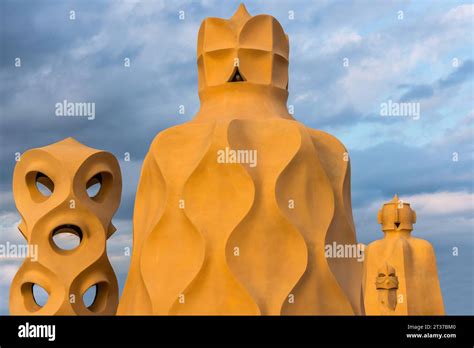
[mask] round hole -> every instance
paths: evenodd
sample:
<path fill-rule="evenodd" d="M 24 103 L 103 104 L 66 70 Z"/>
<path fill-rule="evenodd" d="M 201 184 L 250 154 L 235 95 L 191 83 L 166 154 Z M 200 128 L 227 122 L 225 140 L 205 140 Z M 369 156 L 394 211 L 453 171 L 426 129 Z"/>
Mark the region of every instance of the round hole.
<path fill-rule="evenodd" d="M 43 196 L 48 197 L 54 192 L 54 184 L 52 180 L 46 175 L 40 172 L 37 172 L 36 175 L 35 180 L 35 184 L 37 189 Z"/>
<path fill-rule="evenodd" d="M 77 248 L 80 244 L 83 236 L 82 231 L 78 226 L 74 225 L 66 224 L 67 225 L 62 225 L 54 229 L 52 237 L 54 243 L 59 249 L 64 250 L 73 250 Z"/>
<path fill-rule="evenodd" d="M 86 307 L 90 309 L 94 304 L 97 297 L 98 288 L 97 284 L 95 284 L 87 289 L 83 296 L 83 302 Z"/>
<path fill-rule="evenodd" d="M 86 189 L 87 193 L 90 198 L 94 198 L 98 196 L 102 187 L 102 174 L 100 173 L 95 175 L 86 183 Z"/>
<path fill-rule="evenodd" d="M 33 298 L 35 302 L 38 306 L 43 307 L 47 303 L 49 295 L 47 291 L 44 288 L 37 284 L 33 284 L 32 286 L 32 290 Z"/>

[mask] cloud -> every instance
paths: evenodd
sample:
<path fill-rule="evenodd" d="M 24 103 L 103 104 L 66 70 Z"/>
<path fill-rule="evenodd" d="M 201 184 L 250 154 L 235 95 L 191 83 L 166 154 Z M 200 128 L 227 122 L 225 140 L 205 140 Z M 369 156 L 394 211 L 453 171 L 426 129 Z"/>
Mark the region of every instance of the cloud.
<path fill-rule="evenodd" d="M 8 313 L 9 297 L 9 287 L 23 260 L 15 258 L 0 257 L 0 314 Z M 0 244 L 6 246 L 8 242 L 10 245 L 14 244 L 23 245 L 27 243 L 23 238 L 17 227 L 20 221 L 20 218 L 18 214 L 13 212 L 4 212 L 0 214 Z"/>
<path fill-rule="evenodd" d="M 18 269 L 17 265 L 11 264 L 6 264 L 8 265 L 3 265 L 2 270 L 0 274 L 0 285 L 7 285 L 9 286 Z"/>
<path fill-rule="evenodd" d="M 438 79 L 431 84 L 413 85 L 402 84 L 398 88 L 405 89 L 409 89 L 399 98 L 402 102 L 415 100 L 420 101 L 421 99 L 425 99 L 433 97 L 435 93 L 439 93 L 445 89 L 457 86 L 469 81 L 473 74 L 474 70 L 474 62 L 471 60 L 467 60 L 453 71 L 449 73 L 447 77 Z"/>
<path fill-rule="evenodd" d="M 428 85 L 415 85 L 417 86 L 412 86 L 409 90 L 400 97 L 400 101 L 403 102 L 407 101 L 418 100 L 431 97 L 434 93 L 434 91 L 432 87 Z"/>
<path fill-rule="evenodd" d="M 406 201 L 411 203 L 417 206 L 417 210 L 419 214 L 429 216 L 448 215 L 452 216 L 460 214 L 472 215 L 474 208 L 474 194 L 471 192 L 460 191 L 462 192 L 441 192 L 417 194 L 406 197 Z"/>
<path fill-rule="evenodd" d="M 442 17 L 441 22 L 446 23 L 459 22 L 468 24 L 472 22 L 474 15 L 474 4 L 464 4 L 466 5 L 461 5 L 451 9 Z"/>
<path fill-rule="evenodd" d="M 471 60 L 467 60 L 457 69 L 444 79 L 440 79 L 438 82 L 440 88 L 445 88 L 452 87 L 470 80 L 470 78 L 472 83 L 472 78 L 474 70 L 474 62 Z"/>
<path fill-rule="evenodd" d="M 410 195 L 399 195 L 399 199 L 404 202 L 409 203 L 413 209 L 415 209 L 418 215 L 429 217 L 445 215 L 445 216 L 470 215 L 474 216 L 474 193 L 463 191 L 454 192 L 444 191 L 440 192 L 425 193 Z M 385 199 L 379 199 L 369 204 L 370 205 L 366 208 L 374 211 L 379 209 L 385 203 L 392 200 L 386 196 Z"/>
<path fill-rule="evenodd" d="M 0 275 L 0 294 L 2 294 L 0 297 L 0 314 L 4 315 L 9 312 L 9 291 L 10 285 L 21 263 L 21 260 L 15 263 L 11 262 L 10 263 L 6 263 L 0 260 L 0 266 L 1 270 Z"/>
<path fill-rule="evenodd" d="M 143 159 L 139 158 L 136 158 L 129 161 L 120 160 L 120 165 L 122 176 L 122 194 L 121 203 L 119 209 L 115 215 L 115 219 L 130 220 L 132 216 L 135 199 L 135 193 L 137 188 L 141 170 L 142 163 Z"/>
<path fill-rule="evenodd" d="M 120 220 L 114 220 L 114 225 L 116 226 L 117 230 L 107 242 L 107 251 L 108 257 L 117 276 L 120 274 L 127 274 L 131 258 L 133 235 L 132 220 L 128 219 L 122 219 Z M 119 282 L 120 289 L 124 287 L 124 282 Z"/>
<path fill-rule="evenodd" d="M 18 213 L 11 211 L 13 212 L 0 212 L 0 243 L 10 242 L 13 243 L 18 243 L 25 242 L 22 235 L 18 229 L 18 226 L 21 221 L 21 219 Z"/>
<path fill-rule="evenodd" d="M 306 37 L 306 39 L 301 41 L 299 48 L 300 54 L 304 54 L 305 56 L 332 55 L 340 51 L 345 48 L 357 46 L 362 41 L 362 37 L 353 29 L 347 27 L 343 27 L 332 32 L 327 33 L 322 37 Z"/>
<path fill-rule="evenodd" d="M 452 142 L 448 142 L 449 145 L 423 147 L 406 145 L 402 143 L 392 142 L 387 142 L 362 150 L 350 151 L 352 171 L 353 200 L 359 204 L 382 197 L 393 196 L 396 192 L 400 195 L 410 195 L 443 191 L 472 191 L 472 175 L 469 174 L 472 167 L 472 160 L 463 152 L 458 154 L 458 162 L 453 154 L 460 147 Z"/>

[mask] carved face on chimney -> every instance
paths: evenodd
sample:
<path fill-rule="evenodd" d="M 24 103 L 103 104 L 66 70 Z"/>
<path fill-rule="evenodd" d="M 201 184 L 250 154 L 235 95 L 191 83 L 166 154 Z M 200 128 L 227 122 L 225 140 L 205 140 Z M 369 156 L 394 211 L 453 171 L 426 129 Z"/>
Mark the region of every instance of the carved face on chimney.
<path fill-rule="evenodd" d="M 386 262 L 382 267 L 378 269 L 377 273 L 376 282 L 376 288 L 379 289 L 383 289 L 387 290 L 394 289 L 398 289 L 398 278 L 396 275 L 395 269 L 390 265 Z"/>

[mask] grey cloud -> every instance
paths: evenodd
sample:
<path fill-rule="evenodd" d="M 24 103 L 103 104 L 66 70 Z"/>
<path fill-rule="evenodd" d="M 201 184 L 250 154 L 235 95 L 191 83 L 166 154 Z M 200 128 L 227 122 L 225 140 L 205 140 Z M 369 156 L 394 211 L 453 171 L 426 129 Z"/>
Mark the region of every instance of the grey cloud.
<path fill-rule="evenodd" d="M 404 102 L 407 101 L 418 100 L 431 97 L 434 93 L 433 87 L 428 85 L 415 85 L 417 86 L 413 86 L 406 92 L 400 97 L 400 101 Z"/>
<path fill-rule="evenodd" d="M 470 80 L 470 78 L 472 83 L 472 78 L 474 70 L 474 62 L 471 60 L 467 60 L 460 66 L 456 70 L 451 73 L 445 78 L 438 81 L 439 87 L 443 89 L 455 86 Z"/>
<path fill-rule="evenodd" d="M 444 78 L 440 78 L 431 84 L 412 85 L 404 84 L 397 86 L 402 89 L 408 89 L 400 98 L 401 102 L 408 101 L 426 99 L 432 97 L 436 93 L 445 89 L 457 86 L 469 81 L 472 77 L 474 70 L 474 62 L 471 60 L 467 60 Z"/>
<path fill-rule="evenodd" d="M 408 195 L 425 192 L 448 191 L 472 191 L 472 177 L 461 174 L 468 172 L 472 165 L 472 160 L 465 158 L 457 162 L 453 162 L 453 152 L 456 146 L 453 142 L 449 146 L 429 147 L 420 147 L 410 146 L 400 143 L 391 142 L 382 144 L 363 150 L 356 150 L 350 151 L 352 171 L 353 201 L 355 205 L 363 205 L 378 198 L 393 196 L 396 192 L 400 195 Z"/>

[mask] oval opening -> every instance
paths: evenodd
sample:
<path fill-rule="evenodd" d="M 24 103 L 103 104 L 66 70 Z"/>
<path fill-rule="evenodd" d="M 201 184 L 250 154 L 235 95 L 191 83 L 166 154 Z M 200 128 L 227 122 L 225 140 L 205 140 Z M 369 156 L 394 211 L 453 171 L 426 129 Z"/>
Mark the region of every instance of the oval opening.
<path fill-rule="evenodd" d="M 36 175 L 35 180 L 35 185 L 39 193 L 40 193 L 44 196 L 47 197 L 51 196 L 54 191 L 54 184 L 52 180 L 46 175 L 40 172 L 39 171 Z"/>
<path fill-rule="evenodd" d="M 55 246 L 62 250 L 73 250 L 77 248 L 80 244 L 83 236 L 82 231 L 78 226 L 69 224 L 65 224 L 67 225 L 62 225 L 54 229 L 52 237 Z"/>
<path fill-rule="evenodd" d="M 91 179 L 90 178 L 86 184 L 86 190 L 89 197 L 90 198 L 96 198 L 99 194 L 102 187 L 102 182 L 103 178 L 101 173 L 94 175 Z"/>
<path fill-rule="evenodd" d="M 83 302 L 85 306 L 89 309 L 93 306 L 97 297 L 98 289 L 97 283 L 87 289 L 83 296 Z"/>
<path fill-rule="evenodd" d="M 48 300 L 49 295 L 47 291 L 44 288 L 37 284 L 33 284 L 32 286 L 32 290 L 33 298 L 35 302 L 38 306 L 43 307 L 45 306 Z"/>

